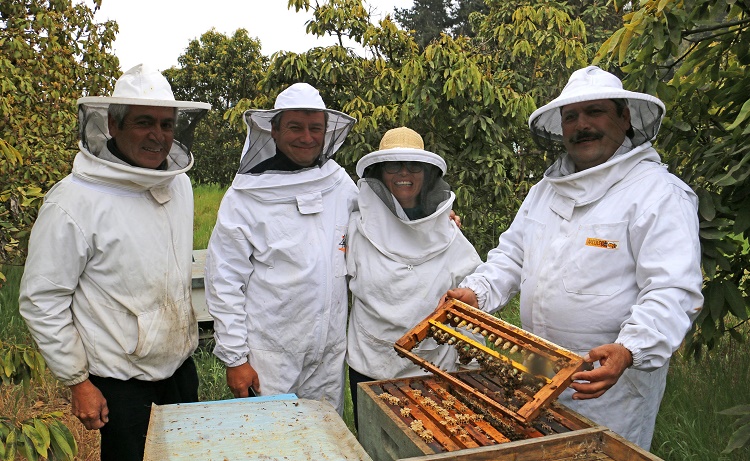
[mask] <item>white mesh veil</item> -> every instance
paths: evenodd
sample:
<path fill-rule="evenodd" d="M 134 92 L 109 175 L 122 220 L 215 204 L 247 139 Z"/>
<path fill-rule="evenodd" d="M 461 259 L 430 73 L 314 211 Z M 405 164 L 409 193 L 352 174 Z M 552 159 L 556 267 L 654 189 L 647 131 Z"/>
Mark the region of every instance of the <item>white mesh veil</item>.
<path fill-rule="evenodd" d="M 109 104 L 95 103 L 79 103 L 78 109 L 80 138 L 81 145 L 93 155 L 98 155 L 111 137 L 107 125 Z M 167 157 L 179 168 L 187 167 L 192 156 L 191 149 L 194 136 L 195 126 L 206 113 L 208 109 L 202 108 L 176 108 L 176 120 L 173 143 Z"/>
<path fill-rule="evenodd" d="M 417 200 L 422 216 L 415 217 L 415 219 L 432 215 L 437 209 L 439 205 L 450 198 L 450 187 L 448 183 L 442 179 L 442 174 L 438 168 L 433 165 L 424 164 L 424 180 L 423 185 Z M 359 181 L 367 183 L 373 191 L 390 210 L 395 215 L 403 219 L 405 215 L 403 209 L 388 188 L 382 181 L 382 168 L 383 163 L 378 163 L 366 169 L 364 178 Z"/>
<path fill-rule="evenodd" d="M 626 104 L 630 111 L 632 129 L 627 134 L 634 146 L 653 140 L 658 133 L 665 111 L 664 104 L 657 98 L 647 94 L 624 90 L 621 81 L 614 75 L 595 66 L 590 66 L 574 72 L 560 95 L 550 103 L 536 110 L 529 119 L 529 126 L 535 140 L 543 149 L 552 150 L 560 149 L 563 140 L 562 135 L 561 110 L 565 105 L 586 101 L 605 99 L 614 100 L 616 104 Z"/>
<path fill-rule="evenodd" d="M 94 156 L 98 155 L 111 137 L 108 128 L 108 111 L 111 106 L 142 106 L 173 107 L 176 112 L 174 139 L 168 157 L 180 169 L 188 166 L 192 158 L 190 151 L 196 124 L 212 106 L 206 103 L 175 100 L 170 85 L 164 76 L 155 69 L 143 64 L 138 64 L 124 73 L 117 81 L 111 97 L 83 97 L 78 100 L 79 132 L 81 146 Z"/>
<path fill-rule="evenodd" d="M 271 135 L 272 121 L 275 116 L 284 110 L 307 111 L 319 111 L 324 112 L 326 119 L 326 130 L 322 152 L 315 166 L 320 166 L 333 156 L 341 146 L 356 120 L 348 115 L 338 111 L 327 109 L 318 91 L 310 85 L 305 83 L 295 83 L 279 94 L 275 102 L 274 109 L 269 110 L 253 109 L 244 112 L 244 120 L 248 131 L 243 150 L 238 174 L 246 174 L 255 166 L 272 157 L 276 154 L 276 144 Z"/>

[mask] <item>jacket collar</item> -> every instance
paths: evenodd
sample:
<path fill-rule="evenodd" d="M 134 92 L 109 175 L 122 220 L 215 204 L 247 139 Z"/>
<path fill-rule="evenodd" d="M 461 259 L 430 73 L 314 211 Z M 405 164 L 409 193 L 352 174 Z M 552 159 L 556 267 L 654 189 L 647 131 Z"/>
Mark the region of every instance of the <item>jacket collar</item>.
<path fill-rule="evenodd" d="M 647 142 L 623 153 L 618 152 L 605 163 L 579 172 L 570 173 L 572 162 L 567 153 L 558 159 L 545 173 L 544 180 L 548 182 L 558 195 L 571 202 L 575 206 L 582 206 L 595 202 L 605 195 L 614 185 L 625 177 L 635 166 L 644 161 L 655 162 L 660 162 L 660 158 L 657 152 L 652 148 L 651 144 Z"/>

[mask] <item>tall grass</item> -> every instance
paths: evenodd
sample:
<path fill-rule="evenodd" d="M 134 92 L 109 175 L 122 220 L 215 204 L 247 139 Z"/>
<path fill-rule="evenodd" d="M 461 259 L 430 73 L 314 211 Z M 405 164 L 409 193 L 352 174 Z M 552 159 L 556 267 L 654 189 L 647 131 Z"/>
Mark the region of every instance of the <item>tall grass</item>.
<path fill-rule="evenodd" d="M 12 344 L 30 344 L 31 340 L 25 325 L 18 312 L 18 303 L 20 281 L 23 271 L 22 267 L 16 266 L 4 266 L 0 271 L 6 275 L 7 279 L 2 289 L 0 289 L 0 341 Z"/>
<path fill-rule="evenodd" d="M 741 404 L 750 404 L 750 350 L 747 343 L 740 343 L 726 335 L 716 347 L 697 362 L 691 357 L 685 357 L 679 352 L 671 361 L 666 391 L 659 412 L 651 451 L 666 460 L 690 461 L 694 460 L 741 461 L 750 460 L 750 445 L 735 451 L 728 455 L 720 454 L 728 442 L 735 417 L 721 415 L 716 412 Z M 744 339 L 750 337 L 750 327 L 743 330 Z"/>
<path fill-rule="evenodd" d="M 216 185 L 199 185 L 194 188 L 194 226 L 193 249 L 206 249 L 215 223 L 218 209 L 226 188 Z"/>

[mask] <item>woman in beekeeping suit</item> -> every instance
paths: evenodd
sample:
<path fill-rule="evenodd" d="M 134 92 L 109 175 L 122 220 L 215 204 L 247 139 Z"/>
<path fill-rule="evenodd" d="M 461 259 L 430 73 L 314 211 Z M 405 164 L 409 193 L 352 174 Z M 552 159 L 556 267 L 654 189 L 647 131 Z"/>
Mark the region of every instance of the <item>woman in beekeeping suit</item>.
<path fill-rule="evenodd" d="M 365 155 L 357 164 L 359 210 L 351 214 L 347 240 L 347 269 L 353 301 L 349 322 L 347 356 L 351 391 L 356 413 L 356 390 L 359 382 L 416 376 L 426 373 L 406 358 L 399 357 L 394 350 L 393 343 L 431 313 L 447 289 L 455 286 L 482 262 L 475 249 L 449 217 L 456 196 L 443 179 L 447 164 L 440 156 L 425 150 L 421 136 L 410 128 L 402 127 L 387 131 L 381 141 L 379 150 Z M 432 338 L 427 338 L 413 351 L 421 357 L 448 371 L 457 370 L 457 356 L 454 348 L 446 345 L 439 346 Z"/>

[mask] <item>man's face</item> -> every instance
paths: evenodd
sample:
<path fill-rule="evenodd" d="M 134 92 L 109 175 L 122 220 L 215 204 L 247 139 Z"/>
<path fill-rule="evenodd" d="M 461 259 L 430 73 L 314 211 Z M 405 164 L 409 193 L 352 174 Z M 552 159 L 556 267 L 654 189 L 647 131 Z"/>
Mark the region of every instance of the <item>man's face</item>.
<path fill-rule="evenodd" d="M 612 100 L 602 99 L 571 104 L 564 106 L 561 111 L 563 140 L 564 146 L 574 162 L 576 167 L 576 171 L 581 171 L 601 164 L 608 160 L 623 143 L 626 133 L 630 126 L 630 113 L 627 107 L 623 109 L 622 114 L 618 116 L 616 105 Z"/>
<path fill-rule="evenodd" d="M 121 129 L 113 119 L 108 119 L 108 127 L 111 135 L 114 139 L 118 148 L 126 158 L 139 167 L 155 169 L 161 165 L 170 151 L 174 137 L 175 115 L 175 107 L 164 107 L 131 105 L 123 121 Z"/>
<path fill-rule="evenodd" d="M 325 114 L 321 111 L 311 112 L 286 110 L 282 112 L 278 128 L 272 127 L 271 134 L 279 150 L 295 163 L 303 167 L 311 166 L 319 156 L 323 148 L 325 136 Z"/>

